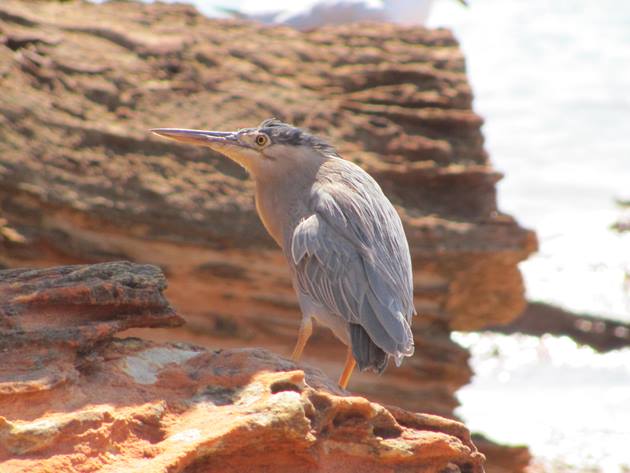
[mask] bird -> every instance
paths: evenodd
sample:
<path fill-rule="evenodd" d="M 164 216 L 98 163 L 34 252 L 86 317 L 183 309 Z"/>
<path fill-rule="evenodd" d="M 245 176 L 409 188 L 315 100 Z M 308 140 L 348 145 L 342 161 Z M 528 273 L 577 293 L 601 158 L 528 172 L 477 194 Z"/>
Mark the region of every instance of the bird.
<path fill-rule="evenodd" d="M 400 216 L 377 182 L 358 165 L 341 157 L 334 147 L 325 140 L 300 128 L 273 118 L 262 121 L 259 126 L 230 132 L 157 127 L 150 132 L 183 143 L 205 146 L 244 167 L 255 183 L 255 203 L 258 214 L 265 228 L 282 250 L 291 271 L 292 280 L 302 314 L 297 340 L 291 358 L 297 364 L 312 333 L 313 320 L 330 329 L 337 338 L 348 347 L 343 371 L 339 379 L 339 387 L 346 389 L 355 365 L 362 371 L 384 372 L 391 357 L 399 367 L 404 358 L 414 355 L 414 344 L 411 323 L 414 314 L 412 265 L 408 243 Z"/>
<path fill-rule="evenodd" d="M 283 24 L 299 30 L 307 30 L 327 25 L 337 25 L 363 21 L 382 22 L 388 21 L 406 25 L 424 25 L 427 21 L 435 0 L 383 0 L 379 3 L 372 0 L 321 0 L 306 8 L 296 7 L 281 11 L 263 11 L 259 13 L 246 13 L 233 8 L 218 8 L 222 13 L 239 18 L 253 20 L 265 24 Z M 467 0 L 456 0 L 462 4 L 467 6 Z"/>

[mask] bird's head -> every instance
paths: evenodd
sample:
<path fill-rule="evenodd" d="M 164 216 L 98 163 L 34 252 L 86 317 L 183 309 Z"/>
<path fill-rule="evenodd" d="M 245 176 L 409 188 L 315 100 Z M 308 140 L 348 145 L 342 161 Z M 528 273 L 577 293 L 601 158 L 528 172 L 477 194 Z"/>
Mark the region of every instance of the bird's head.
<path fill-rule="evenodd" d="M 267 172 L 271 172 L 289 168 L 294 164 L 300 166 L 336 156 L 334 148 L 323 140 L 314 136 L 303 130 L 275 119 L 266 119 L 258 127 L 243 129 L 233 132 L 210 131 L 172 128 L 158 128 L 150 130 L 155 134 L 184 143 L 205 146 L 228 157 L 245 168 L 255 176 Z"/>

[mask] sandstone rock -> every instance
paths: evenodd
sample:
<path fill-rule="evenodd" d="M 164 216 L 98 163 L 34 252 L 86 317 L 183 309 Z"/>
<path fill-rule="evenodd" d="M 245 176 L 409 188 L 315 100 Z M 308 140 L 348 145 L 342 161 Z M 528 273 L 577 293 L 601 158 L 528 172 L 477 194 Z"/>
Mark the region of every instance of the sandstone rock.
<path fill-rule="evenodd" d="M 527 446 L 508 446 L 500 445 L 479 434 L 473 436 L 474 444 L 487 456 L 493 459 L 488 464 L 486 468 L 486 473 L 511 473 L 523 471 L 530 473 L 546 473 L 540 465 L 531 465 L 531 455 Z"/>
<path fill-rule="evenodd" d="M 133 327 L 179 326 L 184 322 L 173 310 L 163 296 L 162 291 L 166 286 L 165 279 L 157 267 L 146 265 L 134 265 L 125 261 L 85 266 L 69 266 L 38 270 L 32 269 L 7 270 L 0 272 L 0 351 L 2 358 L 0 369 L 0 397 L 48 391 L 74 380 L 78 375 L 76 367 L 90 357 L 77 354 L 88 354 L 94 347 L 111 339 L 115 333 Z"/>
<path fill-rule="evenodd" d="M 3 356 L 19 352 L 24 363 L 2 362 L 0 393 L 0 469 L 3 473 L 65 471 L 96 472 L 334 472 L 482 472 L 484 459 L 472 443 L 467 429 L 459 422 L 425 414 L 414 414 L 395 407 L 386 407 L 342 391 L 317 369 L 304 369 L 263 349 L 208 350 L 189 344 L 152 342 L 134 338 L 118 339 L 111 336 L 130 325 L 170 325 L 179 320 L 161 294 L 165 282 L 156 267 L 115 263 L 90 266 L 70 266 L 41 270 L 10 270 L 0 272 L 1 317 L 0 332 Z M 41 378 L 43 373 L 62 382 L 33 382 L 33 377 Z"/>
<path fill-rule="evenodd" d="M 240 21 L 207 20 L 190 6 L 125 2 L 37 2 L 4 0 L 0 6 L 1 37 L 31 39 L 0 44 L 0 210 L 5 223 L 0 226 L 0 264 L 9 267 L 86 263 L 124 259 L 160 265 L 169 277 L 168 295 L 188 323 L 177 333 L 158 329 L 132 332 L 155 340 L 190 341 L 210 347 L 259 346 L 288 355 L 294 343 L 300 316 L 283 258 L 257 219 L 252 198 L 252 183 L 238 166 L 206 150 L 170 143 L 151 136 L 146 129 L 159 126 L 224 129 L 250 126 L 271 115 L 309 128 L 335 142 L 343 156 L 358 162 L 376 177 L 403 217 L 414 261 L 417 317 L 414 323 L 416 354 L 399 369 L 390 369 L 384 376 L 356 375 L 349 388 L 372 399 L 423 412 L 453 416 L 456 389 L 469 382 L 468 352 L 449 340 L 451 329 L 472 330 L 512 320 L 524 307 L 522 279 L 516 265 L 536 248 L 535 236 L 497 209 L 495 183 L 501 176 L 492 167 L 483 146 L 480 117 L 474 113 L 463 57 L 450 31 L 371 24 L 330 27 L 302 33 L 284 27 L 268 28 Z M 305 361 L 336 377 L 344 358 L 344 348 L 325 331 L 316 331 L 305 353 Z"/>
<path fill-rule="evenodd" d="M 449 341 L 449 329 L 474 329 L 511 319 L 523 308 L 522 283 L 516 264 L 535 248 L 534 236 L 497 211 L 494 184 L 501 176 L 489 166 L 480 130 L 481 120 L 471 109 L 472 97 L 457 44 L 449 31 L 379 25 L 346 26 L 301 33 L 285 28 L 263 28 L 239 21 L 211 21 L 184 5 L 41 3 L 34 10 L 24 2 L 9 0 L 0 5 L 0 24 L 6 35 L 48 35 L 57 41 L 36 41 L 0 52 L 10 64 L 0 100 L 0 207 L 9 227 L 24 239 L 2 245 L 2 261 L 8 266 L 57 264 L 127 259 L 160 265 L 169 275 L 171 299 L 190 324 L 181 338 L 216 346 L 256 345 L 290 353 L 300 319 L 284 260 L 254 214 L 251 183 L 240 168 L 212 153 L 155 139 L 146 130 L 159 125 L 230 129 L 251 125 L 273 114 L 328 136 L 346 157 L 362 164 L 377 178 L 402 215 L 413 253 L 418 317 L 415 323 L 417 354 L 402 370 L 391 370 L 382 378 L 356 376 L 351 388 L 417 410 L 449 414 L 456 405 L 454 391 L 469 380 L 468 353 Z M 317 333 L 305 355 L 332 375 L 340 370 L 344 349 L 324 332 Z"/>

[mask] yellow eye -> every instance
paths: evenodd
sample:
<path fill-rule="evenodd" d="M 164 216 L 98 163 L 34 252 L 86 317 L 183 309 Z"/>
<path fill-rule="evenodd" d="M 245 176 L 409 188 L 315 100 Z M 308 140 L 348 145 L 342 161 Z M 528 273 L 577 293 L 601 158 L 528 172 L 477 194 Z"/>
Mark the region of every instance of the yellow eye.
<path fill-rule="evenodd" d="M 268 137 L 266 135 L 260 134 L 258 135 L 257 135 L 255 140 L 257 145 L 262 147 L 262 146 L 266 145 L 268 141 Z"/>

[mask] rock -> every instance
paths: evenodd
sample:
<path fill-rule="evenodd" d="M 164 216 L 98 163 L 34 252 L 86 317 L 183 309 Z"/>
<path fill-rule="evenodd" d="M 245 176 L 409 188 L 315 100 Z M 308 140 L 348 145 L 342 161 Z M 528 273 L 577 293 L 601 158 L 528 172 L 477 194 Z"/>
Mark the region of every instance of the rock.
<path fill-rule="evenodd" d="M 16 50 L 0 45 L 3 88 L 0 98 L 0 208 L 7 232 L 22 236 L 14 241 L 0 239 L 0 264 L 9 267 L 88 263 L 123 259 L 159 265 L 169 277 L 168 296 L 188 323 L 178 331 L 136 329 L 133 333 L 156 340 L 187 341 L 213 347 L 259 346 L 289 355 L 301 320 L 285 262 L 257 218 L 252 196 L 253 185 L 240 167 L 209 151 L 168 142 L 148 134 L 148 128 L 175 126 L 212 129 L 232 129 L 254 125 L 271 115 L 310 129 L 337 145 L 341 154 L 365 167 L 379 182 L 401 214 L 410 244 L 414 265 L 416 316 L 413 326 L 417 353 L 399 369 L 389 369 L 382 378 L 369 374 L 354 375 L 349 388 L 374 400 L 450 417 L 458 403 L 454 392 L 472 378 L 467 351 L 450 340 L 450 330 L 473 330 L 510 321 L 524 310 L 523 283 L 517 264 L 536 248 L 535 236 L 496 208 L 496 183 L 502 176 L 492 168 L 483 145 L 482 120 L 472 109 L 472 93 L 466 78 L 464 59 L 451 32 L 377 24 L 328 27 L 302 33 L 285 27 L 269 28 L 241 21 L 218 21 L 205 18 L 189 6 L 127 2 L 41 2 L 36 9 L 27 1 L 4 0 L 0 6 L 0 27 L 5 35 L 42 35 L 55 41 L 33 41 Z M 325 330 L 316 330 L 303 359 L 335 377 L 340 373 L 346 350 Z"/>
<path fill-rule="evenodd" d="M 630 232 L 630 200 L 617 199 L 616 203 L 619 208 L 621 212 L 621 216 L 619 218 L 611 227 L 611 229 L 619 233 L 623 233 Z M 626 274 L 626 285 L 630 280 L 630 275 Z M 630 290 L 630 287 L 626 287 L 627 290 Z"/>
<path fill-rule="evenodd" d="M 19 33 L 16 33 L 0 36 L 0 44 L 2 44 L 14 51 L 25 47 L 31 44 L 38 44 L 55 45 L 60 41 L 35 32 L 30 34 L 23 34 Z"/>
<path fill-rule="evenodd" d="M 486 468 L 486 473 L 511 473 L 525 471 L 528 473 L 545 473 L 540 465 L 530 465 L 531 461 L 531 455 L 527 446 L 510 446 L 500 445 L 479 434 L 475 434 L 472 438 L 476 446 L 487 456 L 493 458 Z"/>
<path fill-rule="evenodd" d="M 340 390 L 320 370 L 300 367 L 263 349 L 209 350 L 185 343 L 159 343 L 133 338 L 119 339 L 112 336 L 130 325 L 170 325 L 180 320 L 162 296 L 165 280 L 154 266 L 114 263 L 89 266 L 69 266 L 38 270 L 0 271 L 0 293 L 3 300 L 0 329 L 5 354 L 16 350 L 32 363 L 27 367 L 11 362 L 2 364 L 0 398 L 0 465 L 3 473 L 59 471 L 194 472 L 263 472 L 272 471 L 313 472 L 353 471 L 376 472 L 483 472 L 483 460 L 462 423 L 427 414 L 414 414 L 398 408 L 383 406 Z M 25 390 L 25 378 L 41 376 L 40 370 L 53 373 L 64 382 L 32 384 Z"/>
<path fill-rule="evenodd" d="M 449 31 L 379 25 L 333 27 L 302 34 L 287 28 L 261 28 L 245 22 L 208 20 L 184 5 L 45 3 L 35 11 L 21 1 L 9 0 L 0 7 L 2 28 L 33 35 L 42 26 L 59 41 L 31 43 L 26 70 L 18 59 L 9 70 L 0 103 L 3 120 L 0 130 L 0 205 L 7 225 L 25 238 L 0 253 L 5 266 L 39 265 L 128 259 L 160 265 L 169 275 L 170 297 L 189 323 L 178 338 L 218 346 L 256 345 L 290 353 L 299 322 L 299 311 L 283 258 L 259 222 L 252 200 L 252 183 L 236 165 L 208 151 L 176 145 L 153 137 L 146 130 L 159 125 L 230 129 L 253 125 L 272 114 L 327 135 L 345 157 L 361 163 L 375 176 L 402 214 L 414 259 L 417 317 L 414 326 L 418 354 L 400 370 L 391 370 L 382 378 L 356 376 L 351 389 L 414 409 L 449 415 L 457 404 L 453 391 L 469 381 L 468 353 L 450 341 L 449 329 L 470 330 L 510 320 L 524 308 L 523 287 L 517 264 L 535 248 L 534 236 L 496 209 L 495 182 L 501 177 L 489 164 L 480 129 L 481 119 L 471 110 L 472 96 L 456 41 Z M 334 375 L 341 369 L 344 348 L 321 330 L 307 347 L 306 358 Z M 87 67 L 98 54 L 98 73 Z"/>
<path fill-rule="evenodd" d="M 537 302 L 529 302 L 525 310 L 518 318 L 507 324 L 488 327 L 487 330 L 506 334 L 520 333 L 535 336 L 547 334 L 559 336 L 568 336 L 578 343 L 587 345 L 599 352 L 606 352 L 630 346 L 630 324 L 595 315 L 573 313 L 549 304 Z"/>
<path fill-rule="evenodd" d="M 135 265 L 124 261 L 83 266 L 68 266 L 37 270 L 32 268 L 0 271 L 0 351 L 3 355 L 0 370 L 0 397 L 48 391 L 74 380 L 78 375 L 76 366 L 90 357 L 76 355 L 88 353 L 97 345 L 108 341 L 119 331 L 134 327 L 170 327 L 183 324 L 183 319 L 176 314 L 161 293 L 166 286 L 164 277 L 157 267 L 146 265 Z"/>
<path fill-rule="evenodd" d="M 85 348 L 126 328 L 182 325 L 183 321 L 172 309 L 161 293 L 166 287 L 165 277 L 156 266 L 134 264 L 127 262 L 114 262 L 93 265 L 59 267 L 48 269 L 25 269 L 5 270 L 0 275 L 0 324 L 5 330 L 2 343 L 15 344 L 16 340 L 24 339 L 31 343 L 37 338 L 51 339 L 71 345 Z M 96 320 L 81 320 L 87 306 L 94 315 Z M 37 314 L 45 306 L 47 318 Z"/>

